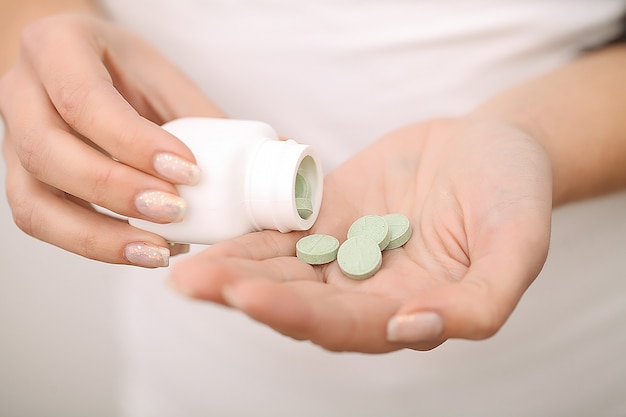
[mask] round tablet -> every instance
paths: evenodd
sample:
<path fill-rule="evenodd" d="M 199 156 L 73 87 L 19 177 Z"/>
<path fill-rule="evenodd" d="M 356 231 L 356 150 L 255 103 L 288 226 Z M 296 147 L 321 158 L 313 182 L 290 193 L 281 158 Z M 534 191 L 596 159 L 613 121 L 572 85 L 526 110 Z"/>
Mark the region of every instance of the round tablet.
<path fill-rule="evenodd" d="M 297 197 L 296 200 L 296 208 L 300 217 L 303 219 L 308 219 L 311 215 L 313 213 L 313 209 L 312 202 L 310 198 L 303 198 Z"/>
<path fill-rule="evenodd" d="M 408 218 L 402 214 L 396 213 L 382 216 L 389 226 L 390 234 L 390 241 L 385 250 L 395 249 L 400 247 L 407 243 L 413 233 Z"/>
<path fill-rule="evenodd" d="M 368 237 L 362 236 L 356 236 L 348 239 L 341 245 L 337 253 L 337 258 L 338 264 L 342 272 L 350 278 L 357 280 L 363 280 L 371 277 L 379 270 L 382 264 L 382 256 L 381 251 L 377 243 Z"/>
<path fill-rule="evenodd" d="M 353 237 L 362 236 L 367 237 L 375 241 L 382 251 L 389 243 L 391 237 L 389 231 L 389 227 L 383 216 L 373 215 L 366 215 L 356 220 L 350 227 L 347 234 L 348 239 Z"/>
<path fill-rule="evenodd" d="M 336 259 L 339 246 L 339 241 L 333 236 L 322 234 L 313 234 L 304 237 L 299 240 L 296 245 L 296 256 L 302 261 L 312 265 L 318 265 L 331 262 Z"/>
<path fill-rule="evenodd" d="M 298 173 L 295 180 L 295 194 L 296 198 L 306 198 L 310 197 L 310 190 L 309 185 L 305 177 Z"/>

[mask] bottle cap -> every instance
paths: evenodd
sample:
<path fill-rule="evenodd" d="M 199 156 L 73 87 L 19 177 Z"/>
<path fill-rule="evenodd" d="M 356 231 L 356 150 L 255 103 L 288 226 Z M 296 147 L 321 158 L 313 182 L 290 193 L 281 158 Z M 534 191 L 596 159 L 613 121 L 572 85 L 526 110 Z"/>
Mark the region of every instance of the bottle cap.
<path fill-rule="evenodd" d="M 249 166 L 247 190 L 247 203 L 249 215 L 253 226 L 256 230 L 273 229 L 283 232 L 295 230 L 308 230 L 315 223 L 321 204 L 323 188 L 323 175 L 315 151 L 311 146 L 300 144 L 292 140 L 266 140 L 260 145 Z M 297 177 L 305 180 L 308 187 L 308 197 L 311 203 L 309 210 L 303 215 L 303 210 L 298 210 L 299 205 L 296 190 Z"/>

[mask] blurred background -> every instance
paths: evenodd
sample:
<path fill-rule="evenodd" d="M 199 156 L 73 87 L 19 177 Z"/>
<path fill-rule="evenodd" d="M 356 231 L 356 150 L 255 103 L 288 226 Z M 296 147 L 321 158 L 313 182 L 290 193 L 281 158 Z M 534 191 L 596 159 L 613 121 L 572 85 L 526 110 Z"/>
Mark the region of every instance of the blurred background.
<path fill-rule="evenodd" d="M 42 417 L 103 416 L 112 417 L 116 415 L 116 367 L 119 357 L 112 325 L 111 277 L 105 278 L 106 265 L 86 260 L 36 240 L 24 234 L 13 224 L 5 194 L 5 162 L 0 159 L 0 232 L 0 417 Z M 0 120 L 0 138 L 3 127 Z"/>

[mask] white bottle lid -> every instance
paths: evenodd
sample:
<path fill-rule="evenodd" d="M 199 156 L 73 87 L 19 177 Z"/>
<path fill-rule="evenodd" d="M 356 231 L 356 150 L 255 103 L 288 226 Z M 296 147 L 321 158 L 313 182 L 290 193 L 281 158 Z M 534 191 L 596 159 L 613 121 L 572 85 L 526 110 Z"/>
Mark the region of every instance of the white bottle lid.
<path fill-rule="evenodd" d="M 267 140 L 262 143 L 253 157 L 248 172 L 247 197 L 248 211 L 252 225 L 256 230 L 271 229 L 286 232 L 293 230 L 308 230 L 315 223 L 321 205 L 323 185 L 323 175 L 317 163 L 317 157 L 313 148 L 307 145 L 299 144 L 292 140 L 283 141 L 277 140 Z M 303 176 L 311 190 L 312 214 L 304 218 L 300 215 L 296 206 L 296 198 L 295 187 L 297 173 Z"/>

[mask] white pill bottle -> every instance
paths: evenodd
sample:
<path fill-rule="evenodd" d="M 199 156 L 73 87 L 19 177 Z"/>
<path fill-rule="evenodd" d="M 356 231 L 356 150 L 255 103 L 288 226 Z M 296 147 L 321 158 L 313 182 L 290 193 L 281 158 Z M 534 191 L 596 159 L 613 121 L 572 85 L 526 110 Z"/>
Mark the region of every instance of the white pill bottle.
<path fill-rule="evenodd" d="M 273 128 L 265 123 L 256 121 L 196 117 L 176 119 L 161 126 L 185 143 L 195 155 L 198 165 L 202 172 L 202 180 L 195 186 L 177 186 L 180 196 L 186 199 L 188 205 L 184 220 L 178 223 L 160 224 L 138 219 L 128 219 L 131 225 L 160 235 L 170 242 L 185 243 L 211 244 L 255 231 L 270 229 L 285 232 L 310 229 L 316 220 L 321 204 L 323 188 L 323 172 L 313 147 L 290 140 L 280 140 Z M 296 206 L 296 175 L 306 180 L 312 210 L 302 217 Z"/>

